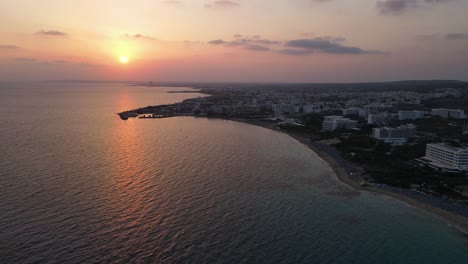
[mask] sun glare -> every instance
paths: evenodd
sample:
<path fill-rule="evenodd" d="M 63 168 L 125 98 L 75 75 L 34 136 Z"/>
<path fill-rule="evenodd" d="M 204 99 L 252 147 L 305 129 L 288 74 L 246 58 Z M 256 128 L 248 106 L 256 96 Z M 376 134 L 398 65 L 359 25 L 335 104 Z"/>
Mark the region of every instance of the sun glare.
<path fill-rule="evenodd" d="M 128 63 L 128 58 L 125 56 L 121 56 L 120 59 L 120 63 L 124 64 Z"/>

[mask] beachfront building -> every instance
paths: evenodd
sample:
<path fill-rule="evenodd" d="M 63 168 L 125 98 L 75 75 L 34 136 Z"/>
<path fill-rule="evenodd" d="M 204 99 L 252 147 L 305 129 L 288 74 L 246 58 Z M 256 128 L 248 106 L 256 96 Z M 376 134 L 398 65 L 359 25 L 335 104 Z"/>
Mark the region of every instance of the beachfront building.
<path fill-rule="evenodd" d="M 455 170 L 468 171 L 468 148 L 461 148 L 455 147 L 442 143 L 438 143 L 436 144 L 427 144 L 426 149 L 426 154 L 425 158 L 431 161 L 434 166 L 439 167 Z"/>
<path fill-rule="evenodd" d="M 414 120 L 424 118 L 425 113 L 424 111 L 414 110 L 412 111 L 400 111 L 398 112 L 398 116 L 399 120 Z"/>
<path fill-rule="evenodd" d="M 445 109 L 439 108 L 437 109 L 432 109 L 431 111 L 431 115 L 433 116 L 437 116 L 448 119 L 446 118 L 462 119 L 466 117 L 464 111 L 464 110 Z"/>
<path fill-rule="evenodd" d="M 400 145 L 408 143 L 408 139 L 416 136 L 417 129 L 415 125 L 409 124 L 393 128 L 389 127 L 375 128 L 373 130 L 373 136 L 380 141 L 394 145 Z"/>
<path fill-rule="evenodd" d="M 325 116 L 322 125 L 322 129 L 328 131 L 332 131 L 346 129 L 352 129 L 357 127 L 358 123 L 357 121 L 346 118 L 342 116 Z"/>

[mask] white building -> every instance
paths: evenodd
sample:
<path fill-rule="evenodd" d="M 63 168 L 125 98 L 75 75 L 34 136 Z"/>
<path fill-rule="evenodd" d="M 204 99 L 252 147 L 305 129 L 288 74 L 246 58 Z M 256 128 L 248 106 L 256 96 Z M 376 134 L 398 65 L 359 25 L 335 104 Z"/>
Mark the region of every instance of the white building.
<path fill-rule="evenodd" d="M 386 143 L 394 145 L 399 145 L 406 144 L 409 138 L 415 137 L 417 131 L 416 126 L 411 124 L 407 124 L 409 125 L 405 125 L 395 128 L 386 127 L 380 128 L 373 128 L 373 136 L 377 139 Z"/>
<path fill-rule="evenodd" d="M 357 121 L 349 119 L 350 118 L 345 118 L 342 116 L 325 116 L 322 125 L 322 129 L 325 130 L 329 131 L 333 131 L 341 129 L 352 129 L 357 127 L 358 123 Z"/>
<path fill-rule="evenodd" d="M 468 170 L 468 148 L 459 148 L 447 145 L 443 143 L 436 144 L 427 144 L 426 149 L 426 154 L 425 158 L 433 162 L 436 166 L 450 169 L 461 170 Z"/>
<path fill-rule="evenodd" d="M 424 118 L 425 112 L 423 111 L 415 110 L 413 111 L 400 111 L 398 112 L 398 116 L 399 120 L 414 120 Z"/>
<path fill-rule="evenodd" d="M 461 119 L 465 118 L 465 115 L 464 110 L 444 109 L 440 108 L 438 109 L 432 109 L 431 111 L 431 115 L 435 116 L 439 116 L 443 118 L 448 118 Z"/>

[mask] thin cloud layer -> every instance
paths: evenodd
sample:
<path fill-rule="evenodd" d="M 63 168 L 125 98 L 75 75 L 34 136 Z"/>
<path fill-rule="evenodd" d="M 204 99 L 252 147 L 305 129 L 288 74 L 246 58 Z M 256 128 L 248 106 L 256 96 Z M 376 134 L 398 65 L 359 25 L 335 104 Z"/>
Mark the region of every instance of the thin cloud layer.
<path fill-rule="evenodd" d="M 206 4 L 205 3 L 205 8 L 212 9 L 229 9 L 234 8 L 239 6 L 239 3 L 233 1 L 227 0 L 217 0 L 219 1 L 214 1 L 210 3 Z"/>
<path fill-rule="evenodd" d="M 158 40 L 155 38 L 150 36 L 139 34 L 129 35 L 131 34 L 125 34 L 124 37 L 129 39 L 140 40 Z"/>
<path fill-rule="evenodd" d="M 34 62 L 37 60 L 33 58 L 19 57 L 14 59 L 17 61 L 26 62 Z"/>
<path fill-rule="evenodd" d="M 165 0 L 167 1 L 163 1 L 163 3 L 169 5 L 177 7 L 181 7 L 185 5 L 184 4 L 182 1 L 176 0 Z"/>
<path fill-rule="evenodd" d="M 243 36 L 239 34 L 234 35 L 235 39 L 230 41 L 226 41 L 222 39 L 218 39 L 214 40 L 208 42 L 208 44 L 213 45 L 221 45 L 229 47 L 240 47 L 248 50 L 257 51 L 267 51 L 272 49 L 268 46 L 280 45 L 281 43 L 280 41 L 265 39 L 260 38 L 259 36 L 255 36 L 248 38 L 243 38 Z"/>
<path fill-rule="evenodd" d="M 340 41 L 329 39 L 331 38 L 315 38 L 311 39 L 297 39 L 288 41 L 285 45 L 286 49 L 282 50 L 279 52 L 287 55 L 307 55 L 316 52 L 332 54 L 353 54 L 357 55 L 362 54 L 383 54 L 388 53 L 381 51 L 367 50 L 357 47 L 347 46 L 340 44 Z"/>
<path fill-rule="evenodd" d="M 446 39 L 451 40 L 468 40 L 468 34 L 464 33 L 449 33 L 451 34 L 446 34 L 445 37 Z"/>
<path fill-rule="evenodd" d="M 42 30 L 35 33 L 39 35 L 52 36 L 57 36 L 64 37 L 68 35 L 66 32 L 63 32 L 55 30 Z"/>
<path fill-rule="evenodd" d="M 384 15 L 389 14 L 401 14 L 409 9 L 413 9 L 423 7 L 429 5 L 444 3 L 452 2 L 454 0 L 379 0 L 376 4 L 379 13 Z"/>
<path fill-rule="evenodd" d="M 15 45 L 0 45 L 0 49 L 4 49 L 11 50 L 19 49 L 19 47 Z"/>
<path fill-rule="evenodd" d="M 246 45 L 245 44 L 244 49 L 255 51 L 269 51 L 270 49 L 269 47 L 261 46 L 262 45 L 248 44 L 250 45 Z"/>
<path fill-rule="evenodd" d="M 429 34 L 417 35 L 416 38 L 418 40 L 440 40 L 459 41 L 468 40 L 468 33 L 449 33 L 444 35 L 442 34 Z"/>
<path fill-rule="evenodd" d="M 281 41 L 271 40 L 261 38 L 258 36 L 247 38 L 242 38 L 241 34 L 234 35 L 235 39 L 230 41 L 226 41 L 222 39 L 216 39 L 208 42 L 209 45 L 231 47 L 238 47 L 249 50 L 256 51 L 268 51 L 272 50 L 286 55 L 301 56 L 309 55 L 316 52 L 318 53 L 337 54 L 349 54 L 353 55 L 366 54 L 388 54 L 388 52 L 373 50 L 367 50 L 357 47 L 348 46 L 341 44 L 347 40 L 342 37 L 329 37 L 331 36 L 302 39 L 297 39 L 286 41 L 284 44 L 283 49 L 275 49 L 283 43 Z"/>
<path fill-rule="evenodd" d="M 279 53 L 287 55 L 296 56 L 303 56 L 312 54 L 314 52 L 313 50 L 299 49 L 283 49 L 279 51 Z"/>

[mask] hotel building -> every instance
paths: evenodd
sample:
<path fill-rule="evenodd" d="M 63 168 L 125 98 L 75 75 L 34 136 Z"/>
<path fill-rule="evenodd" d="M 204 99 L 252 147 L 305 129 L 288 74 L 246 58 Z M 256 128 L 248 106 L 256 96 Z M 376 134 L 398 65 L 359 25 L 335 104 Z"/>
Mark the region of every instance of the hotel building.
<path fill-rule="evenodd" d="M 373 130 L 373 136 L 377 139 L 386 143 L 394 145 L 399 145 L 406 144 L 409 138 L 417 136 L 416 135 L 417 130 L 415 125 L 409 124 L 394 128 L 389 127 L 375 128 Z"/>
<path fill-rule="evenodd" d="M 442 143 L 436 144 L 427 144 L 426 149 L 426 154 L 425 158 L 431 161 L 436 165 L 440 167 L 443 167 L 451 169 L 464 170 L 468 170 L 468 148 L 459 148 L 455 147 Z"/>

